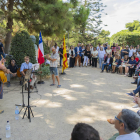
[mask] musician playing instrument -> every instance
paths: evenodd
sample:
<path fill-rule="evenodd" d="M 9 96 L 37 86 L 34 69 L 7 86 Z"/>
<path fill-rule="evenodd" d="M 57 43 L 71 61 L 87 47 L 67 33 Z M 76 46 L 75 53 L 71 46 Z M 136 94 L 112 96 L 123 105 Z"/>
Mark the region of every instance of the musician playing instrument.
<path fill-rule="evenodd" d="M 4 73 L 10 74 L 9 73 L 10 71 L 5 67 L 4 62 L 5 64 L 5 60 L 3 57 L 0 62 L 0 99 L 3 99 L 3 83 L 7 82 L 7 79 Z M 4 110 L 0 110 L 0 114 L 4 112 Z"/>
<path fill-rule="evenodd" d="M 23 62 L 20 69 L 21 74 L 24 76 L 25 76 L 25 70 L 33 69 L 32 68 L 32 63 L 29 62 L 30 58 L 29 60 L 29 56 L 25 56 L 24 60 L 25 60 L 24 64 Z M 33 73 L 31 77 L 32 81 L 30 83 L 30 87 L 32 90 L 34 86 L 34 82 L 35 83 L 37 79 L 35 75 Z"/>

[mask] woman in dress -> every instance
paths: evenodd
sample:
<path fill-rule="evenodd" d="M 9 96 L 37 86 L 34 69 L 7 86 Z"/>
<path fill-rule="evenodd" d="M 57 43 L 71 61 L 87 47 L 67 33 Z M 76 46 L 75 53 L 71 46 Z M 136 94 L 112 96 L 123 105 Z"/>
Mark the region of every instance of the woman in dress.
<path fill-rule="evenodd" d="M 70 61 L 70 66 L 68 67 L 73 68 L 74 66 L 74 62 L 75 52 L 73 46 L 71 46 L 69 51 Z"/>

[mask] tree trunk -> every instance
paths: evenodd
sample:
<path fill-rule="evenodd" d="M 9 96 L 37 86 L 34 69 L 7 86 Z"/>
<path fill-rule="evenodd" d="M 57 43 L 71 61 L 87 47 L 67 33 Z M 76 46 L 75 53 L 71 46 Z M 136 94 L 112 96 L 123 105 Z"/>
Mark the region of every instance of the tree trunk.
<path fill-rule="evenodd" d="M 8 15 L 7 24 L 7 28 L 6 26 L 7 32 L 5 42 L 5 52 L 7 55 L 10 49 L 11 37 L 12 31 L 13 19 L 11 13 L 13 12 L 14 0 L 8 0 Z"/>

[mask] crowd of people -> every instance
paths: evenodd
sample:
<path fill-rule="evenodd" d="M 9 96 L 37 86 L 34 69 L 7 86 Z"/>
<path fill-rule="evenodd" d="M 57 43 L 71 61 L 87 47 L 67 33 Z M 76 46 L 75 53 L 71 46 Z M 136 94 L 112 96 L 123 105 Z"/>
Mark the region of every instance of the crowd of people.
<path fill-rule="evenodd" d="M 76 47 L 71 46 L 69 50 L 67 46 L 67 59 L 68 57 L 69 68 L 73 68 L 78 66 L 81 67 L 87 66 L 85 67 L 92 66 L 94 69 L 98 66 L 101 71 L 102 74 L 106 68 L 106 73 L 111 72 L 112 74 L 117 73 L 121 75 L 124 74 L 124 76 L 133 77 L 135 81 L 131 83 L 133 84 L 137 84 L 137 88 L 131 92 L 126 94 L 133 97 L 133 101 L 136 105 L 132 107 L 140 107 L 140 78 L 139 74 L 140 70 L 140 54 L 139 45 L 135 48 L 132 44 L 129 48 L 129 46 L 124 47 L 124 46 L 121 47 L 114 43 L 111 47 L 106 43 L 102 45 L 100 44 L 99 43 L 97 47 L 93 47 L 92 43 L 85 46 L 82 44 L 78 43 Z M 113 124 L 118 131 L 119 133 L 116 134 L 111 138 L 108 140 L 140 140 L 140 110 L 136 113 L 128 109 L 124 109 L 120 112 L 119 112 L 117 116 L 116 115 L 114 119 L 108 119 L 109 124 Z M 87 124 L 81 123 L 77 123 L 79 124 L 76 124 L 72 132 L 71 136 L 71 140 L 103 140 L 100 136 L 99 132 L 91 126 Z M 53 83 L 49 86 L 54 86 L 55 84 L 55 76 L 58 82 L 58 86 L 56 87 L 60 88 L 61 87 L 57 69 L 58 65 L 57 60 L 58 62 L 58 58 L 60 55 L 60 67 L 62 67 L 63 53 L 63 45 L 59 48 L 56 43 L 51 49 L 52 52 L 51 55 L 45 55 L 46 59 L 46 64 L 49 63 L 50 65 L 50 71 L 52 75 Z M 10 81 L 11 77 L 16 77 L 18 68 L 14 59 L 11 59 L 9 66 L 7 68 L 2 64 L 4 64 L 4 60 L 3 58 L 0 62 L 0 69 L 4 71 L 7 75 L 8 87 L 10 86 Z M 30 60 L 28 56 L 24 57 L 25 62 L 21 65 L 20 69 L 20 73 L 24 76 L 25 76 L 25 69 L 31 69 L 33 64 L 29 62 Z M 31 89 L 34 86 L 34 82 L 37 80 L 34 74 L 31 78 L 32 80 L 30 86 Z M 0 88 L 1 92 L 0 95 L 0 99 L 4 98 L 3 97 L 2 82 L 0 82 Z M 1 114 L 3 110 L 0 110 Z"/>
<path fill-rule="evenodd" d="M 135 108 L 140 107 L 140 73 L 139 75 L 140 69 L 140 49 L 138 44 L 135 48 L 132 44 L 129 48 L 128 44 L 127 46 L 123 46 L 121 47 L 114 43 L 111 47 L 106 43 L 102 45 L 100 44 L 99 43 L 97 47 L 93 47 L 92 43 L 85 46 L 82 44 L 78 43 L 76 48 L 71 45 L 69 50 L 67 50 L 67 54 L 69 66 L 69 68 L 73 68 L 77 66 L 82 67 L 86 66 L 91 66 L 96 69 L 98 64 L 100 69 L 101 69 L 101 73 L 103 73 L 105 68 L 107 73 L 110 72 L 113 74 L 115 73 L 126 76 L 130 77 L 134 76 L 133 77 L 135 81 L 130 83 L 135 84 L 137 84 L 137 88 L 134 91 L 126 94 L 133 97 L 133 101 L 136 105 L 132 107 Z M 116 134 L 111 138 L 108 140 L 140 140 L 140 110 L 136 113 L 132 111 L 127 109 L 123 109 L 118 115 L 119 116 L 115 116 L 115 119 L 108 119 L 109 124 L 114 124 L 116 129 L 120 132 Z M 98 131 L 88 124 L 79 123 L 77 124 L 76 124 L 72 132 L 71 139 L 72 140 L 84 140 L 88 139 L 93 140 L 101 140 Z M 62 45 L 59 49 L 57 45 L 58 44 L 55 45 L 58 51 L 58 54 L 60 54 L 60 67 L 62 66 L 63 52 L 63 47 Z M 139 93 L 139 95 L 136 94 Z"/>

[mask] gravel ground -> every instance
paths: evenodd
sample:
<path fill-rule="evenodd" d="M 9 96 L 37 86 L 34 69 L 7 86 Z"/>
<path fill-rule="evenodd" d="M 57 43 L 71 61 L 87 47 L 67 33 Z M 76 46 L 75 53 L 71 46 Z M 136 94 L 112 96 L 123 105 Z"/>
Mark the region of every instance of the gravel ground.
<path fill-rule="evenodd" d="M 15 108 L 15 104 L 22 104 L 21 91 L 21 87 L 17 81 L 13 81 L 10 88 L 4 87 L 4 99 L 0 101 L 0 109 L 4 109 L 4 113 L 0 115 L 0 139 L 5 140 L 5 130 L 6 122 L 10 120 L 11 130 L 12 134 L 10 140 L 69 140 L 71 136 L 72 129 L 76 123 L 81 122 L 87 123 L 89 124 L 99 131 L 100 135 L 104 140 L 108 140 L 111 136 L 117 132 L 113 125 L 111 125 L 106 121 L 108 118 L 112 118 L 120 112 L 122 108 L 127 108 L 136 111 L 138 110 L 130 108 L 133 106 L 132 98 L 125 95 L 125 93 L 131 91 L 136 88 L 136 85 L 129 84 L 134 80 L 131 78 L 120 75 L 108 73 L 105 72 L 101 74 L 99 69 L 89 67 L 85 67 L 81 68 L 78 67 L 65 70 L 66 75 L 60 75 L 60 79 L 62 87 L 58 90 L 57 86 L 51 87 L 48 85 L 52 83 L 51 79 L 46 80 L 44 85 L 38 85 L 39 93 L 31 93 L 31 97 L 30 99 L 31 105 L 36 105 L 37 107 L 32 108 L 35 117 L 31 119 L 31 124 L 26 116 L 23 120 L 22 118 L 24 111 L 21 112 L 19 120 L 15 120 L 15 113 L 14 115 Z M 25 93 L 25 103 L 27 106 L 27 93 Z M 61 72 L 61 69 L 58 70 Z"/>

